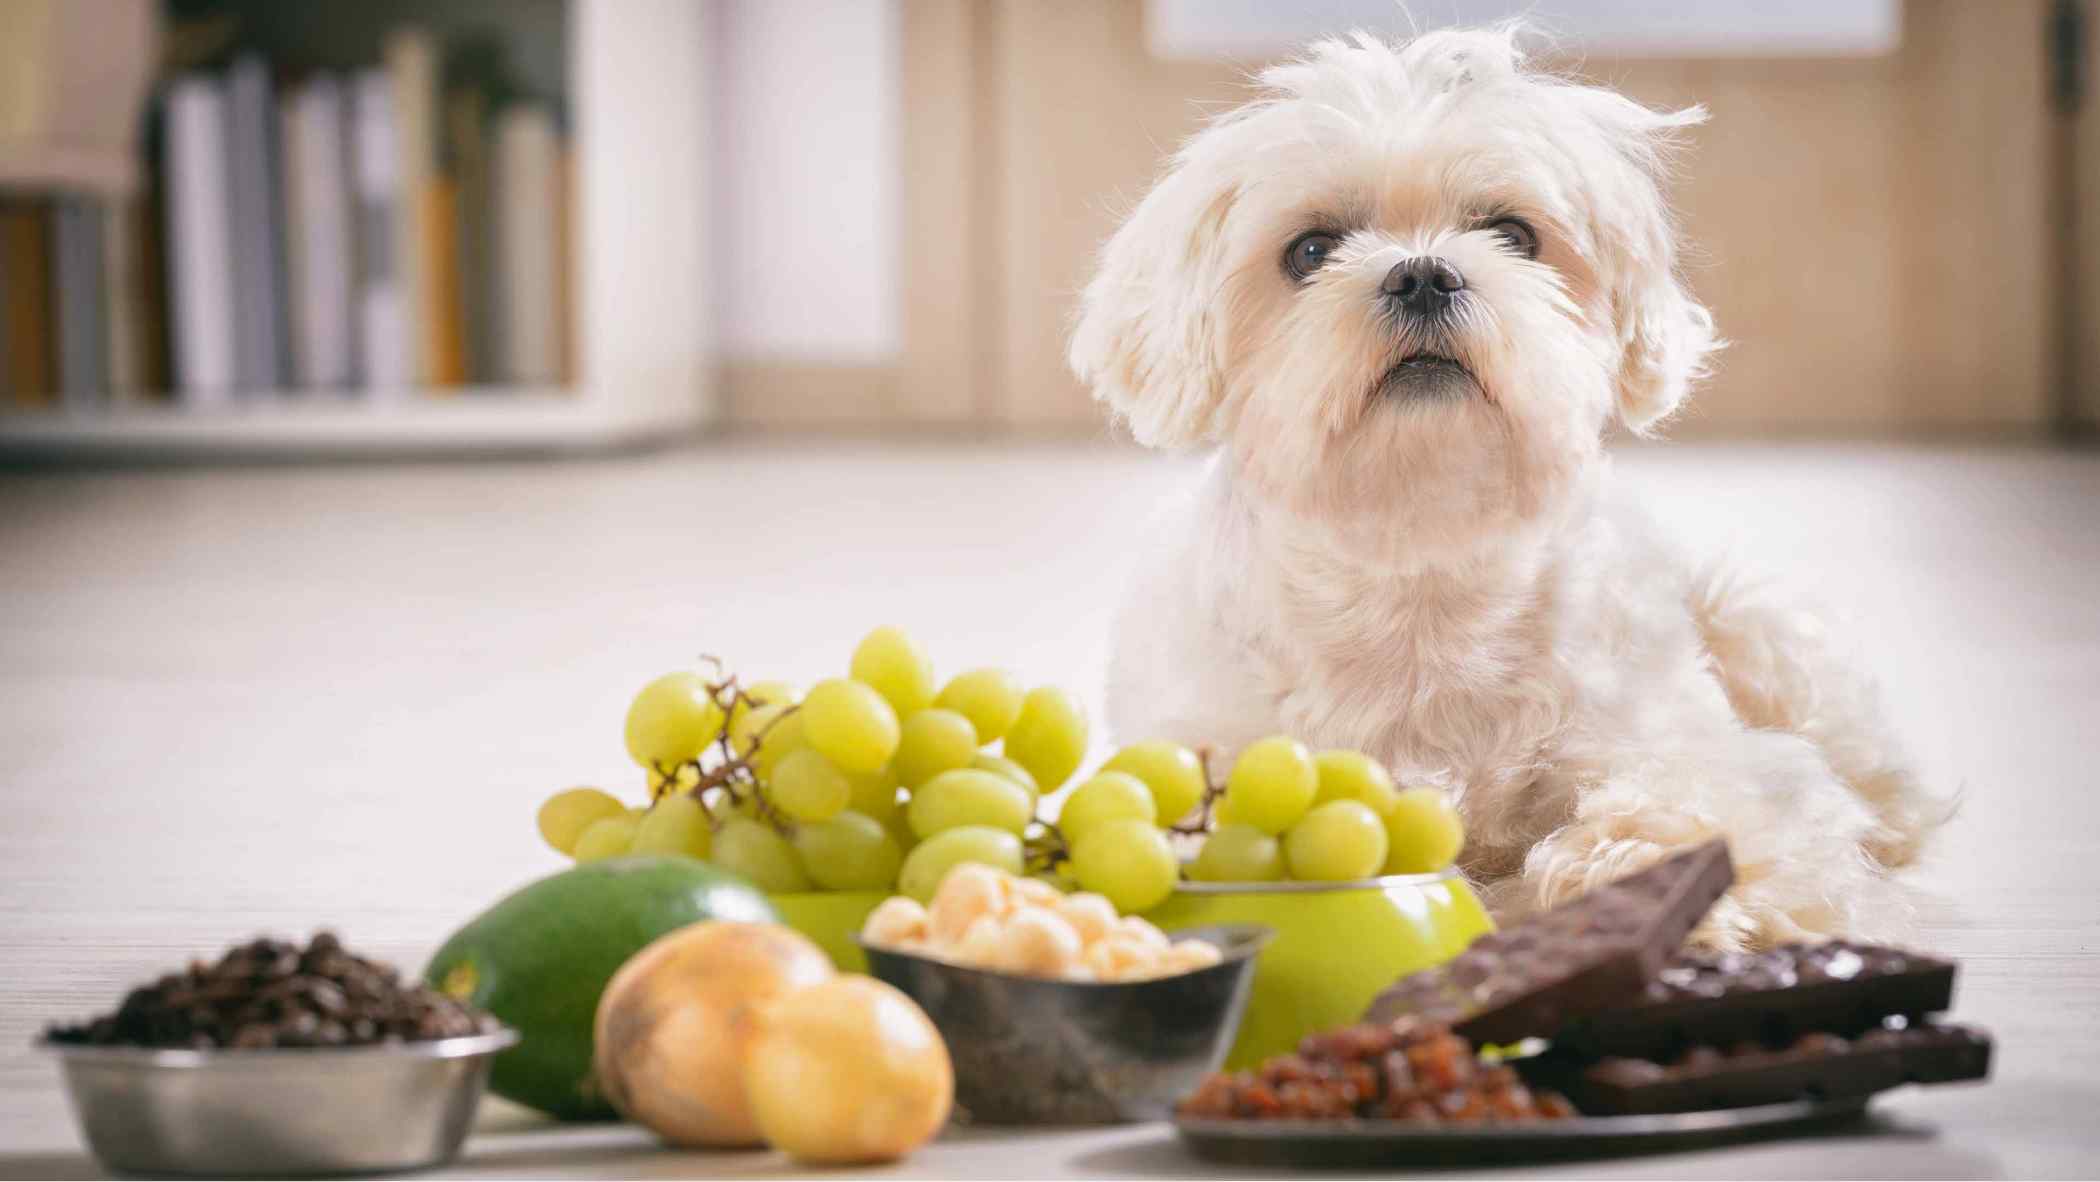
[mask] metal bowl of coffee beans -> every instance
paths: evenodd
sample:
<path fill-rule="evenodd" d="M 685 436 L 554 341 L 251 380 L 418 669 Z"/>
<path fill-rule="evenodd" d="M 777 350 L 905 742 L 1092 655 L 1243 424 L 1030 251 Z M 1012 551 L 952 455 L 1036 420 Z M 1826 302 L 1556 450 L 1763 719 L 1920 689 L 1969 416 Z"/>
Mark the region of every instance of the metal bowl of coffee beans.
<path fill-rule="evenodd" d="M 394 969 L 352 954 L 325 931 L 303 946 L 265 938 L 237 946 L 211 965 L 199 962 L 132 991 L 115 1012 L 77 1025 L 52 1027 L 39 1044 L 61 1063 L 74 1110 L 90 1148 L 105 1165 L 128 1173 L 273 1176 L 391 1172 L 439 1165 L 454 1158 L 470 1129 L 496 1053 L 518 1042 L 517 1033 L 425 985 L 402 981 Z"/>

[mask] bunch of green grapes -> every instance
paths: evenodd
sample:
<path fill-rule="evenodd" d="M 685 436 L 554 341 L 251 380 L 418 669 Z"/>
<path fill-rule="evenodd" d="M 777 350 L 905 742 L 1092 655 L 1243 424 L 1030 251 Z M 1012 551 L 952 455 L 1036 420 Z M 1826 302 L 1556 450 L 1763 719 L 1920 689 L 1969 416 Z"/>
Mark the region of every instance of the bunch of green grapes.
<path fill-rule="evenodd" d="M 778 681 L 739 686 L 735 679 L 679 671 L 647 684 L 631 704 L 626 724 L 627 751 L 647 772 L 652 804 L 634 809 L 601 790 L 580 787 L 557 794 L 540 809 L 540 832 L 555 849 L 583 861 L 631 852 L 680 853 L 708 860 L 773 892 L 902 889 L 928 898 L 949 867 L 976 860 L 1020 873 L 1040 794 L 1060 788 L 1078 768 L 1088 743 L 1088 723 L 1074 698 L 1055 687 L 1026 688 L 1010 672 L 989 668 L 965 672 L 940 685 L 924 649 L 896 627 L 869 632 L 852 653 L 846 676 L 819 681 L 805 693 Z"/>
<path fill-rule="evenodd" d="M 965 672 L 940 685 L 924 649 L 897 628 L 882 627 L 862 638 L 844 676 L 820 681 L 803 694 L 791 685 L 685 671 L 668 674 L 643 687 L 626 715 L 625 745 L 647 774 L 651 804 L 635 808 L 594 787 L 557 792 L 539 811 L 539 830 L 554 848 L 583 862 L 632 852 L 682 854 L 711 861 L 769 891 L 896 890 L 925 902 L 953 866 L 977 861 L 1014 874 L 1035 873 L 1106 896 L 1122 913 L 1144 912 L 1164 901 L 1183 877 L 1220 882 L 1335 881 L 1438 870 L 1452 863 L 1464 839 L 1457 815 L 1441 792 L 1425 788 L 1399 790 L 1383 767 L 1358 751 L 1312 752 L 1286 736 L 1263 739 L 1242 750 L 1223 785 L 1212 785 L 1200 755 L 1176 743 L 1155 739 L 1123 748 L 1070 792 L 1053 822 L 1039 818 L 1039 800 L 1070 780 L 1088 750 L 1088 723 L 1074 698 L 1055 687 L 1027 689 L 1010 673 L 990 668 Z M 1185 867 L 1175 837 L 1201 844 Z"/>
<path fill-rule="evenodd" d="M 1463 826 L 1447 796 L 1432 787 L 1397 788 L 1385 767 L 1361 752 L 1346 750 L 1311 751 L 1289 736 L 1272 736 L 1249 745 L 1239 754 L 1216 801 L 1215 819 L 1187 873 L 1193 879 L 1216 882 L 1313 881 L 1344 882 L 1388 874 L 1429 873 L 1451 865 L 1464 843 Z"/>

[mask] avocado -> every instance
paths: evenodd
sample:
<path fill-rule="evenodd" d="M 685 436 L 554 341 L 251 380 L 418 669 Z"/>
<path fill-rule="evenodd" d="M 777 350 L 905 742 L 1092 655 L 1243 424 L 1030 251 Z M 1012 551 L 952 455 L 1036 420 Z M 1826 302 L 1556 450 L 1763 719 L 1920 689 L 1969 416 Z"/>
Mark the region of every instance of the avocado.
<path fill-rule="evenodd" d="M 491 1013 L 520 1033 L 522 1041 L 494 1059 L 489 1087 L 499 1095 L 564 1120 L 607 1119 L 616 1115 L 591 1081 L 594 1015 L 603 988 L 627 959 L 660 936 L 690 924 L 711 919 L 778 923 L 778 915 L 762 893 L 743 878 L 698 860 L 674 855 L 622 857 L 591 862 L 535 881 L 497 902 L 446 940 L 425 971 L 425 979 L 440 990 Z"/>

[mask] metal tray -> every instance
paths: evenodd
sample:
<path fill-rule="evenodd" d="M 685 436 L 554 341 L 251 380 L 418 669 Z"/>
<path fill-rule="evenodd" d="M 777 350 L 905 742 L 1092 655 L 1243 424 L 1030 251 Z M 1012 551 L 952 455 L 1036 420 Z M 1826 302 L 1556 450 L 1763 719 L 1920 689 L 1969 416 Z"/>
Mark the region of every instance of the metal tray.
<path fill-rule="evenodd" d="M 1855 1097 L 1835 1100 L 1807 1100 L 1737 1109 L 1645 1116 L 1587 1117 L 1528 1125 L 1442 1127 L 1383 1120 L 1247 1120 L 1175 1118 L 1174 1125 L 1183 1142 L 1200 1158 L 1236 1164 L 1301 1167 L 1440 1166 L 1617 1155 L 1691 1149 L 1839 1127 L 1862 1120 L 1868 1100 Z"/>

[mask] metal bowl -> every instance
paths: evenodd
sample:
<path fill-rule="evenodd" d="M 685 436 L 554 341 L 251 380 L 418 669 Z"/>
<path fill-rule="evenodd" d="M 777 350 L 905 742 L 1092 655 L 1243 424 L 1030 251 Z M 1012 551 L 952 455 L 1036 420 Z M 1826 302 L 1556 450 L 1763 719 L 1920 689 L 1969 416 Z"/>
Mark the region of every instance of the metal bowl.
<path fill-rule="evenodd" d="M 494 1054 L 518 1042 L 518 1033 L 507 1029 L 488 1034 L 357 1047 L 232 1050 L 155 1049 L 38 1043 L 61 1061 L 75 1115 L 96 1158 L 117 1171 L 157 1174 L 290 1176 L 400 1171 L 442 1164 L 456 1155 L 473 1122 Z"/>
<path fill-rule="evenodd" d="M 957 1102 L 973 1122 L 991 1124 L 1093 1124 L 1161 1119 L 1207 1074 L 1218 1067 L 1233 1039 L 1249 995 L 1256 955 L 1273 933 L 1259 925 L 1223 925 L 1183 930 L 1176 937 L 1204 939 L 1224 954 L 1220 964 L 1169 977 L 1123 983 L 1072 982 L 1026 977 L 966 967 L 862 942 L 872 974 L 913 997 L 940 1030 L 953 1061 Z"/>

